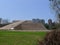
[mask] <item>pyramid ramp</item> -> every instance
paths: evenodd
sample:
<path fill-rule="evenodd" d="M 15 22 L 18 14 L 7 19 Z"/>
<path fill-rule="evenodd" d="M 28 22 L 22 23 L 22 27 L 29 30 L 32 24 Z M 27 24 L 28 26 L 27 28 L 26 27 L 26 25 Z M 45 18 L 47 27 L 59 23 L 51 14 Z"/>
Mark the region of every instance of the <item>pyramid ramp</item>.
<path fill-rule="evenodd" d="M 0 28 L 1 29 L 9 29 L 7 30 L 11 29 L 15 29 L 13 28 L 15 27 L 24 22 L 25 21 L 17 21 L 19 22 L 15 22 L 13 23 Z"/>

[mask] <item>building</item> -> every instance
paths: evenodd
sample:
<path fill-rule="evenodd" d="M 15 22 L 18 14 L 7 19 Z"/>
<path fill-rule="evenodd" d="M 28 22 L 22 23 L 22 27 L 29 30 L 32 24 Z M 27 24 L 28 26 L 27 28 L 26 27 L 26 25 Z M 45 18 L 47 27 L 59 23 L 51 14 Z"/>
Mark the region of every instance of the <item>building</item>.
<path fill-rule="evenodd" d="M 46 30 L 46 29 L 43 25 L 42 23 L 35 23 L 31 21 L 27 20 L 29 21 L 21 21 L 15 22 L 11 24 L 5 26 L 1 28 L 0 29 L 8 29 L 21 30 Z"/>

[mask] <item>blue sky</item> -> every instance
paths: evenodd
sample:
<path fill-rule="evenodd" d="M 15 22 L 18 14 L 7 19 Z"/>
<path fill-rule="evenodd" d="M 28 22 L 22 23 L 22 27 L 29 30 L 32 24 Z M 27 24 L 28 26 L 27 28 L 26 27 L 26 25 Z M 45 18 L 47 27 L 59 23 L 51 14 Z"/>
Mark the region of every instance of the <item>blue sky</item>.
<path fill-rule="evenodd" d="M 12 20 L 29 20 L 34 18 L 45 19 L 45 21 L 46 21 L 51 18 L 52 19 L 54 20 L 54 15 L 55 14 L 51 13 L 51 9 L 49 7 L 49 0 L 0 0 L 0 18 Z"/>

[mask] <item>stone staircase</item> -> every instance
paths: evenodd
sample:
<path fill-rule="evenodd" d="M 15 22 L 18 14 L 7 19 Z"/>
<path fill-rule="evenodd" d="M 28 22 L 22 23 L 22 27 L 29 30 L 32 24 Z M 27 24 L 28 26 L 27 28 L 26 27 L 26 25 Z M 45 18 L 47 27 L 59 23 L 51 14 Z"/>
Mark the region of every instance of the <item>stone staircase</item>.
<path fill-rule="evenodd" d="M 25 21 L 17 21 L 19 22 L 15 22 L 13 23 L 0 28 L 1 29 L 14 29 L 14 27 L 15 27 L 22 23 L 23 22 Z"/>

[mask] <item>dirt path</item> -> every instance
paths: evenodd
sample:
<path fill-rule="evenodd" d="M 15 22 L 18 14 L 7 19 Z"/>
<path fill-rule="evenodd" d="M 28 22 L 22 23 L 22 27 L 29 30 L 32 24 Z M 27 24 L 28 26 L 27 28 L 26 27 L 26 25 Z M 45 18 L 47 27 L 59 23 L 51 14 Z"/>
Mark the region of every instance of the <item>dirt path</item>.
<path fill-rule="evenodd" d="M 9 31 L 15 31 L 26 32 L 51 32 L 53 30 L 6 30 Z"/>

